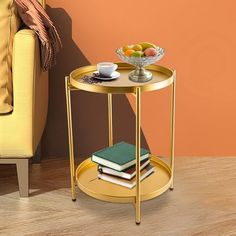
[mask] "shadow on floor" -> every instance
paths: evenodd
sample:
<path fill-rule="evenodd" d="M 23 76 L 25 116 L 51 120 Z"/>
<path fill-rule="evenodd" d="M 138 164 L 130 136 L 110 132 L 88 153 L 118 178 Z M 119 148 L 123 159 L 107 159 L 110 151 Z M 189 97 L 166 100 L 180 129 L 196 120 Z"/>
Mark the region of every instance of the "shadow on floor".
<path fill-rule="evenodd" d="M 70 197 L 70 181 L 69 162 L 63 158 L 57 159 L 42 160 L 41 164 L 30 164 L 29 169 L 29 187 L 30 197 L 36 196 L 45 193 L 60 189 L 67 189 L 68 197 Z M 19 198 L 19 190 L 17 176 L 16 165 L 12 164 L 13 165 L 0 165 L 0 196 L 11 194 L 10 196 L 14 198 Z M 83 159 L 75 161 L 79 164 Z"/>

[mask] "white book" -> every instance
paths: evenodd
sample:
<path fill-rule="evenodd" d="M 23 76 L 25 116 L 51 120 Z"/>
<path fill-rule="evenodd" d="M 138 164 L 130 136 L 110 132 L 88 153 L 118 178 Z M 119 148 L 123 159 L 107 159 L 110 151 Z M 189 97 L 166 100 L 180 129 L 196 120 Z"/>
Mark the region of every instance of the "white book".
<path fill-rule="evenodd" d="M 100 174 L 99 172 L 98 177 L 98 178 L 121 186 L 126 187 L 131 189 L 136 186 L 136 176 L 134 179 L 130 180 L 128 180 L 113 176 L 105 174 Z M 154 172 L 154 167 L 150 164 L 144 168 L 141 172 L 141 174 L 140 181 L 144 180 L 147 177 Z"/>

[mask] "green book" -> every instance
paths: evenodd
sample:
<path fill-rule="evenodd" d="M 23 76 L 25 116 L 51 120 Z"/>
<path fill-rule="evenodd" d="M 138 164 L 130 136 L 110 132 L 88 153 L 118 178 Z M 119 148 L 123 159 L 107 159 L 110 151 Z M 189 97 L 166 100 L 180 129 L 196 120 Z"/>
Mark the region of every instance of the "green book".
<path fill-rule="evenodd" d="M 92 161 L 93 161 L 104 166 L 111 168 L 115 170 L 121 171 L 128 168 L 136 163 L 136 150 L 135 145 L 129 144 L 125 142 L 121 142 L 119 143 L 113 145 L 113 146 L 105 148 L 94 153 L 93 153 L 92 157 Z M 140 151 L 140 161 L 142 161 L 148 158 L 149 156 L 149 151 L 145 149 L 141 148 Z"/>

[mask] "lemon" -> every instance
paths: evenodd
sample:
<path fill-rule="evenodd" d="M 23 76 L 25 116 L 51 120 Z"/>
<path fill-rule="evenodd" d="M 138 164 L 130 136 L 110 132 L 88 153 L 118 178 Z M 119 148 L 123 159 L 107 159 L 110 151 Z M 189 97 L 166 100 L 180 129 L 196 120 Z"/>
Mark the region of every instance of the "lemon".
<path fill-rule="evenodd" d="M 132 49 L 136 51 L 142 51 L 143 49 L 141 45 L 139 44 L 137 44 L 133 46 Z"/>
<path fill-rule="evenodd" d="M 130 49 L 131 49 L 130 45 L 126 45 L 122 47 L 123 52 L 125 52 Z"/>

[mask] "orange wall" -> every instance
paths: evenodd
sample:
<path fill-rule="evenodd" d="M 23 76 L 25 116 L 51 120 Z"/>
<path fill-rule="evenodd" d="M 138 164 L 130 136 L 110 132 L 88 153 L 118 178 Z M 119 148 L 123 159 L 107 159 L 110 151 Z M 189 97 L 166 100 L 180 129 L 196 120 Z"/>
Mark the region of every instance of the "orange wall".
<path fill-rule="evenodd" d="M 112 1 L 104 0 L 82 0 L 78 1 L 72 0 L 48 0 L 48 5 L 52 8 L 63 8 L 72 19 L 72 38 L 88 62 L 95 63 L 102 61 L 117 61 L 118 59 L 114 52 L 116 48 L 122 45 L 142 41 L 148 41 L 158 44 L 166 49 L 166 54 L 159 64 L 177 69 L 177 99 L 176 122 L 176 155 L 210 155 L 217 156 L 236 155 L 236 149 L 235 141 L 236 135 L 236 79 L 234 74 L 236 49 L 235 43 L 236 39 L 235 27 L 236 19 L 236 0 L 200 0 L 196 1 L 182 0 L 147 0 L 143 1 L 131 0 Z M 158 92 L 143 94 L 142 127 L 147 142 L 153 153 L 166 154 L 168 149 L 169 120 L 169 88 Z M 129 98 L 129 102 L 133 105 L 133 97 Z M 71 58 L 65 58 L 65 61 L 74 60 Z M 82 65 L 78 61 L 78 66 Z"/>

